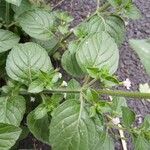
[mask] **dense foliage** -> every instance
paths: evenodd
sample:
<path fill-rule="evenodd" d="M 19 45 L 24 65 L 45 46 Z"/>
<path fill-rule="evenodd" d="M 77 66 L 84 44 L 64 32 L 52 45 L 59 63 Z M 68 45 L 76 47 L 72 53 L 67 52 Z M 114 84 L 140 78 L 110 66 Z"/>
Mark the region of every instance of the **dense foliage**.
<path fill-rule="evenodd" d="M 1 80 L 0 97 L 0 150 L 16 149 L 19 140 L 24 139 L 30 131 L 38 140 L 52 146 L 52 150 L 114 150 L 114 139 L 120 139 L 125 149 L 127 138 L 124 133 L 124 131 L 128 132 L 136 150 L 150 150 L 150 115 L 146 116 L 143 123 L 137 127 L 135 123 L 136 115 L 127 105 L 125 97 L 130 98 L 137 98 L 149 101 L 150 97 L 150 88 L 148 84 L 140 85 L 140 92 L 134 92 L 114 90 L 117 87 L 123 85 L 129 89 L 131 85 L 129 79 L 120 82 L 114 74 L 118 68 L 119 58 L 119 49 L 124 41 L 126 32 L 125 23 L 130 19 L 137 19 L 141 17 L 141 13 L 131 0 L 108 0 L 100 7 L 100 1 L 97 0 L 97 9 L 81 23 L 73 28 L 70 27 L 73 19 L 67 12 L 56 10 L 55 7 L 48 6 L 44 0 L 0 0 L 0 76 Z M 139 40 L 131 39 L 129 43 L 137 53 L 149 75 L 150 75 L 150 39 Z M 63 68 L 71 79 L 65 82 L 59 67 Z M 93 85 L 97 81 L 97 88 Z M 119 134 L 113 131 L 118 130 Z M 55 65 L 61 62 L 61 65 Z"/>

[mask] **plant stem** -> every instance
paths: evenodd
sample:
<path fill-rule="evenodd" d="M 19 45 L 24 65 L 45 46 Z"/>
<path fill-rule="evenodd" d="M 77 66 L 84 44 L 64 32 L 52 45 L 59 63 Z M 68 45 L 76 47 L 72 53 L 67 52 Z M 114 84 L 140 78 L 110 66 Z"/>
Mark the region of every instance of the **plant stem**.
<path fill-rule="evenodd" d="M 101 95 L 107 95 L 119 97 L 135 98 L 140 99 L 150 99 L 150 93 L 146 93 L 134 92 L 127 92 L 119 90 L 107 90 L 102 89 L 98 90 L 94 90 Z M 49 94 L 56 93 L 71 93 L 78 94 L 85 91 L 87 89 L 73 89 L 75 90 L 69 89 L 56 89 L 52 90 L 45 90 L 41 93 Z M 23 95 L 27 95 L 32 94 L 27 92 L 28 91 L 22 91 L 19 93 Z"/>
<path fill-rule="evenodd" d="M 108 9 L 111 5 L 109 3 L 105 3 L 103 6 L 98 9 L 98 12 L 102 12 Z"/>
<path fill-rule="evenodd" d="M 6 28 L 6 29 L 10 28 L 7 26 L 9 26 L 10 18 L 10 4 L 6 2 L 6 12 L 5 16 Z"/>

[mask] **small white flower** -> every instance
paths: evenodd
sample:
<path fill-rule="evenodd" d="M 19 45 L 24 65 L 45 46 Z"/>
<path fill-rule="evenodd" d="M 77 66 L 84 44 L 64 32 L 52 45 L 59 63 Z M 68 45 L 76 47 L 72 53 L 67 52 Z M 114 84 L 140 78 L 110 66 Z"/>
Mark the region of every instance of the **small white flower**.
<path fill-rule="evenodd" d="M 64 99 L 66 99 L 67 95 L 67 93 L 64 93 Z"/>
<path fill-rule="evenodd" d="M 62 74 L 60 73 L 58 73 L 59 80 L 60 79 L 62 78 Z"/>
<path fill-rule="evenodd" d="M 131 81 L 127 78 L 124 82 L 123 80 L 123 85 L 129 90 L 131 86 Z"/>
<path fill-rule="evenodd" d="M 112 119 L 112 123 L 116 125 L 120 124 L 120 119 L 117 117 Z"/>
<path fill-rule="evenodd" d="M 74 32 L 74 29 L 72 28 L 71 27 L 70 32 Z"/>
<path fill-rule="evenodd" d="M 30 101 L 33 102 L 35 102 L 35 98 L 33 97 L 31 97 Z"/>
<path fill-rule="evenodd" d="M 85 43 L 88 44 L 88 42 Z"/>
<path fill-rule="evenodd" d="M 61 85 L 63 87 L 67 87 L 67 85 L 68 85 L 66 81 L 63 81 Z"/>
<path fill-rule="evenodd" d="M 125 21 L 125 26 L 126 26 L 130 23 L 128 21 Z"/>

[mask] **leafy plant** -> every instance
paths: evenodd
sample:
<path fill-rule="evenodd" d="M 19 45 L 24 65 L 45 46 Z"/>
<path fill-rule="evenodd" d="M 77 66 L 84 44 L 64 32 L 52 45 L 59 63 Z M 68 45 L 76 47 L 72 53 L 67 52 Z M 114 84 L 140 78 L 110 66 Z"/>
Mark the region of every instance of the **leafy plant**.
<path fill-rule="evenodd" d="M 125 20 L 130 18 L 135 19 L 140 17 L 140 12 L 131 0 L 108 0 L 103 6 L 99 7 L 99 0 L 97 2 L 97 8 L 95 12 L 89 16 L 81 23 L 75 27 L 70 29 L 71 22 L 73 21 L 73 17 L 66 12 L 56 10 L 47 4 L 42 0 L 0 0 L 0 77 L 5 82 L 1 84 L 0 93 L 0 150 L 9 150 L 19 139 L 23 139 L 28 133 L 27 127 L 33 135 L 39 140 L 46 144 L 51 145 L 53 150 L 114 150 L 114 145 L 113 138 L 119 138 L 125 141 L 127 137 L 117 136 L 112 134 L 112 129 L 116 129 L 122 132 L 127 131 L 131 137 L 136 150 L 148 150 L 150 147 L 150 121 L 149 116 L 145 117 L 143 124 L 139 127 L 135 126 L 136 114 L 127 106 L 125 98 L 134 98 L 150 100 L 149 86 L 145 87 L 140 84 L 140 92 L 129 92 L 114 90 L 114 87 L 125 85 L 129 90 L 130 86 L 129 79 L 120 82 L 114 74 L 118 68 L 119 56 L 119 49 L 125 38 Z M 150 40 L 137 40 L 131 39 L 130 43 L 132 47 L 136 51 L 149 75 L 150 75 Z M 56 67 L 55 62 L 60 63 L 59 67 L 62 67 L 71 80 L 64 81 L 63 76 L 60 72 L 60 68 Z M 95 88 L 94 84 L 97 80 L 98 88 Z M 75 38 L 68 38 L 71 36 Z"/>

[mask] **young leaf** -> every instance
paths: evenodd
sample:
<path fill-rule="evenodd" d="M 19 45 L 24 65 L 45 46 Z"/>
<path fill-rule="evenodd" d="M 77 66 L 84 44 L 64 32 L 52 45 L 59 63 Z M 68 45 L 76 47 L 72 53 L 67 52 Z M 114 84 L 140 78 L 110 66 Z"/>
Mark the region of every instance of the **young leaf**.
<path fill-rule="evenodd" d="M 40 40 L 47 40 L 51 39 L 52 34 L 53 36 L 52 30 L 54 23 L 54 18 L 51 14 L 46 11 L 42 10 L 34 10 L 26 12 L 19 16 L 18 20 L 20 24 L 20 25 L 25 32 L 32 37 Z"/>
<path fill-rule="evenodd" d="M 39 93 L 43 91 L 44 87 L 43 83 L 37 80 L 33 81 L 29 86 L 28 91 L 30 93 Z"/>
<path fill-rule="evenodd" d="M 0 149 L 3 150 L 9 150 L 15 143 L 19 137 L 21 133 L 21 129 L 18 127 L 12 125 L 1 123 L 0 124 Z"/>
<path fill-rule="evenodd" d="M 109 69 L 109 73 L 112 74 L 117 70 L 118 66 L 119 56 L 119 52 L 116 44 L 109 34 L 105 32 L 101 32 L 103 33 L 96 33 L 87 37 L 80 45 L 76 54 L 76 58 L 80 67 L 81 67 L 83 71 L 87 73 L 87 68 L 93 67 L 91 68 L 97 68 L 101 69 L 105 66 Z"/>
<path fill-rule="evenodd" d="M 85 150 L 97 150 L 99 149 L 94 149 L 95 145 L 99 140 L 99 135 L 98 137 L 95 125 L 88 115 L 87 111 L 86 111 L 82 105 L 83 104 L 79 104 L 78 101 L 74 100 L 67 100 L 54 110 L 50 127 L 50 145 L 51 143 L 53 149 L 56 150 L 63 150 L 61 149 L 68 150 L 74 150 L 78 149 Z"/>
<path fill-rule="evenodd" d="M 133 123 L 134 123 L 135 119 L 135 113 L 127 107 L 122 107 L 122 115 L 123 123 L 125 126 L 130 128 Z"/>
<path fill-rule="evenodd" d="M 84 74 L 80 67 L 79 66 L 78 61 L 77 63 L 77 59 L 75 55 L 76 55 L 77 48 L 77 44 L 73 43 L 70 43 L 69 46 L 69 50 L 65 51 L 65 52 L 62 57 L 61 62 L 64 69 L 65 71 L 66 69 L 66 72 L 73 76 L 78 77 L 83 76 Z"/>
<path fill-rule="evenodd" d="M 6 0 L 7 2 L 13 4 L 17 6 L 20 6 L 22 0 Z"/>
<path fill-rule="evenodd" d="M 29 115 L 27 117 L 27 124 L 29 129 L 34 136 L 39 140 L 43 142 L 48 144 L 49 142 L 49 123 L 50 125 L 49 119 L 50 119 L 43 104 L 39 105 L 36 109 L 29 113 Z"/>
<path fill-rule="evenodd" d="M 9 50 L 18 43 L 20 39 L 17 35 L 10 31 L 6 30 L 0 29 L 0 53 L 4 52 L 8 50 Z"/>
<path fill-rule="evenodd" d="M 23 116 L 25 112 L 26 107 L 25 100 L 22 96 L 16 96 L 14 97 L 0 97 L 0 123 L 5 123 L 17 126 L 20 126 L 20 124 L 23 118 Z"/>
<path fill-rule="evenodd" d="M 148 74 L 150 75 L 150 60 L 149 62 L 150 58 L 150 40 L 148 39 L 139 40 L 131 39 L 130 42 L 131 47 L 136 51 L 138 55 L 141 60 L 141 61 L 143 64 Z"/>
<path fill-rule="evenodd" d="M 6 63 L 6 70 L 9 77 L 13 79 L 13 80 L 25 82 L 27 81 L 31 81 L 33 76 L 33 72 L 42 71 L 46 72 L 52 69 L 52 65 L 49 57 L 45 49 L 44 49 L 40 46 L 37 44 L 30 42 L 29 43 L 21 44 L 18 45 L 13 48 L 9 54 Z"/>

